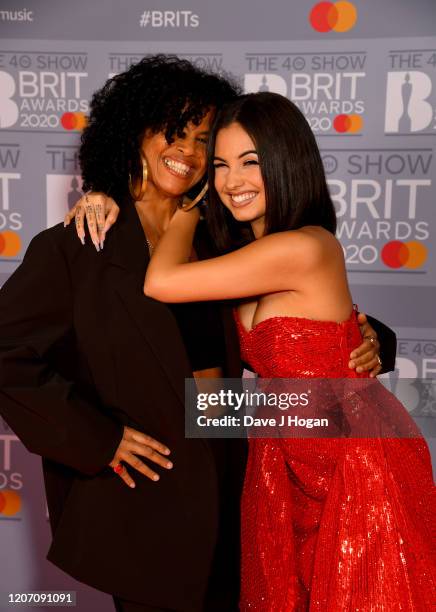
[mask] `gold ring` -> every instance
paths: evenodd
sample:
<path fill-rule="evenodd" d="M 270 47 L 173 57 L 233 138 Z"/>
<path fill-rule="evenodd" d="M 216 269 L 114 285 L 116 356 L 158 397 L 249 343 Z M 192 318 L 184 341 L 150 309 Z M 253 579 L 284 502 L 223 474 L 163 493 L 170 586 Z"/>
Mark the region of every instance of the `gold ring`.
<path fill-rule="evenodd" d="M 379 355 L 377 353 L 376 357 L 378 362 L 380 366 L 382 366 L 382 362 Z"/>

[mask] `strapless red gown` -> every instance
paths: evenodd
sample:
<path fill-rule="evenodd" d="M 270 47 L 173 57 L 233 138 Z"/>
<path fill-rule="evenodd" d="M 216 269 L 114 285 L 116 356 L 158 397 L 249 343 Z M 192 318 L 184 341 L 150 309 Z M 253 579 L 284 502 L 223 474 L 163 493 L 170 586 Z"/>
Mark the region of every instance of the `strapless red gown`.
<path fill-rule="evenodd" d="M 249 439 L 249 456 L 242 503 L 242 612 L 383 612 L 436 610 L 436 493 L 433 481 L 430 456 L 425 440 L 418 434 L 413 438 L 388 439 L 254 438 Z M 261 322 L 248 332 L 235 313 L 243 358 L 261 378 L 358 378 L 348 367 L 349 353 L 362 342 L 354 311 L 348 321 L 342 323 L 324 322 L 292 317 L 274 317 Z M 374 381 L 380 390 L 380 397 L 399 404 L 403 419 L 410 419 L 405 409 L 378 381 Z"/>

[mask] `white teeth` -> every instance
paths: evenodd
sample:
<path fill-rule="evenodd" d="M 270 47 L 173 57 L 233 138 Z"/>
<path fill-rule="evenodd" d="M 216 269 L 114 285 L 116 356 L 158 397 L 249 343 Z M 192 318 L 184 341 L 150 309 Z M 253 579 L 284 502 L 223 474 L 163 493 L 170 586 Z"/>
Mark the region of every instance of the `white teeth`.
<path fill-rule="evenodd" d="M 247 200 L 251 199 L 256 196 L 256 192 L 248 192 L 243 194 L 235 195 L 231 195 L 232 200 L 233 200 L 237 203 L 241 203 Z"/>
<path fill-rule="evenodd" d="M 188 174 L 190 170 L 189 166 L 180 162 L 177 162 L 171 159 L 166 158 L 164 161 L 165 165 L 167 166 L 179 174 L 184 176 Z"/>

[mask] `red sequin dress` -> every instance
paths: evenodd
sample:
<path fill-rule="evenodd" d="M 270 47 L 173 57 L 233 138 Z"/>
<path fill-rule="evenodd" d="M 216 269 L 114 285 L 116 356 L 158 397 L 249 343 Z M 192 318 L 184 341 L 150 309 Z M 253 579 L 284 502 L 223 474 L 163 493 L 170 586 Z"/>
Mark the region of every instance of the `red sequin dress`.
<path fill-rule="evenodd" d="M 249 457 L 242 501 L 242 612 L 383 612 L 436 610 L 436 503 L 430 456 L 426 443 L 418 433 L 414 437 L 366 439 L 298 438 L 250 438 Z M 236 314 L 242 357 L 261 378 L 361 378 L 348 368 L 349 353 L 362 342 L 354 311 L 352 316 L 344 323 L 324 322 L 292 317 L 274 317 L 261 322 L 251 330 L 246 330 Z M 377 380 L 366 408 L 375 410 L 380 399 L 401 410 L 401 419 L 412 422 L 406 410 Z"/>

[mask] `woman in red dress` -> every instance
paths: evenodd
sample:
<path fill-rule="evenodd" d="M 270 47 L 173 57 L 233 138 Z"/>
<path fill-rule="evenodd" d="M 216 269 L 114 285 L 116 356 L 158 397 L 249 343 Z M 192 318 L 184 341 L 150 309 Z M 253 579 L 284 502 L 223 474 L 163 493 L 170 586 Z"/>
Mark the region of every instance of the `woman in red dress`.
<path fill-rule="evenodd" d="M 263 378 L 295 378 L 351 379 L 360 386 L 340 405 L 343 415 L 364 415 L 371 434 L 338 438 L 257 438 L 250 439 L 248 464 L 242 504 L 242 610 L 259 612 L 420 611 L 434 609 L 436 596 L 435 539 L 436 499 L 428 447 L 402 405 L 377 381 L 368 381 L 366 373 L 358 374 L 348 368 L 349 353 L 359 344 L 360 334 L 347 282 L 342 248 L 334 236 L 336 220 L 315 138 L 302 114 L 289 100 L 276 94 L 263 93 L 246 95 L 229 104 L 219 115 L 211 144 L 209 214 L 221 257 L 189 263 L 194 231 L 199 217 L 198 210 L 176 212 L 155 250 L 145 278 L 144 294 L 166 302 L 237 299 L 236 316 L 243 358 Z"/>

